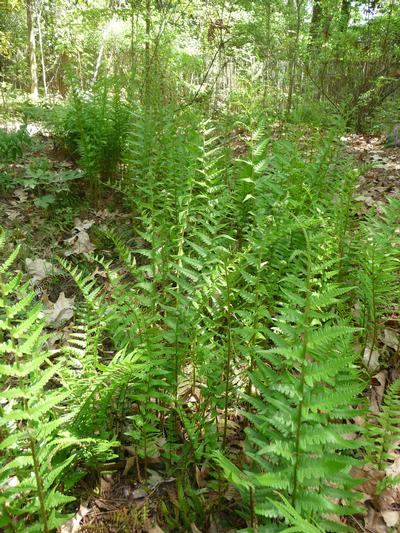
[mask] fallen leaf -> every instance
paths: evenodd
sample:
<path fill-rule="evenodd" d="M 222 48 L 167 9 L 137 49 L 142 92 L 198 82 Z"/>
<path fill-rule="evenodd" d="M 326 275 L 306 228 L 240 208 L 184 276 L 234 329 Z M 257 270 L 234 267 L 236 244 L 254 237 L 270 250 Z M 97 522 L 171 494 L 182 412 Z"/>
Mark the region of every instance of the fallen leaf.
<path fill-rule="evenodd" d="M 58 271 L 53 265 L 45 260 L 40 258 L 36 259 L 27 258 L 25 261 L 26 269 L 28 273 L 31 277 L 34 284 L 35 284 Z"/>
<path fill-rule="evenodd" d="M 89 234 L 85 231 L 78 231 L 80 232 L 70 238 L 65 240 L 65 242 L 71 245 L 71 250 L 66 251 L 64 255 L 68 256 L 73 254 L 88 253 L 92 252 L 96 247 L 90 242 Z"/>
<path fill-rule="evenodd" d="M 26 202 L 28 198 L 28 194 L 22 188 L 18 188 L 14 190 L 14 196 L 18 198 L 18 202 L 21 203 L 22 203 Z"/>
<path fill-rule="evenodd" d="M 398 349 L 399 345 L 399 338 L 393 330 L 388 328 L 385 328 L 383 341 L 385 345 L 396 351 Z"/>
<path fill-rule="evenodd" d="M 101 510 L 108 512 L 111 511 L 115 511 L 117 508 L 116 504 L 112 501 L 109 500 L 95 499 L 94 502 L 97 507 Z"/>
<path fill-rule="evenodd" d="M 385 476 L 384 472 L 376 469 L 375 465 L 369 463 L 361 467 L 353 467 L 351 470 L 351 476 L 355 479 L 357 479 L 361 481 L 356 490 L 361 493 L 363 493 L 368 497 L 361 497 L 358 501 L 365 501 L 366 499 L 370 499 L 374 497 L 376 493 L 376 489 L 377 485 Z"/>
<path fill-rule="evenodd" d="M 126 462 L 126 464 L 123 472 L 123 476 L 126 476 L 132 467 L 134 467 L 136 463 L 136 457 L 129 457 Z"/>
<path fill-rule="evenodd" d="M 394 527 L 399 523 L 400 515 L 399 511 L 395 511 L 387 510 L 386 511 L 382 511 L 382 517 L 384 521 L 388 527 Z"/>
<path fill-rule="evenodd" d="M 366 347 L 363 356 L 363 362 L 368 369 L 375 370 L 379 367 L 379 359 L 380 355 L 378 351 L 375 349 L 372 350 L 368 347 Z"/>
<path fill-rule="evenodd" d="M 6 209 L 5 213 L 6 211 L 7 216 L 10 220 L 14 220 L 18 218 L 20 213 L 18 211 L 10 209 Z"/>
<path fill-rule="evenodd" d="M 367 517 L 365 519 L 365 527 L 372 533 L 387 533 L 387 527 L 381 516 L 380 512 L 377 512 L 374 508 L 369 508 Z"/>
<path fill-rule="evenodd" d="M 112 477 L 109 475 L 105 475 L 100 478 L 100 495 L 103 496 L 110 492 L 112 485 Z"/>
<path fill-rule="evenodd" d="M 373 197 L 365 195 L 360 195 L 356 197 L 355 200 L 358 201 L 365 203 L 368 207 L 372 207 L 374 205 L 375 201 Z"/>
<path fill-rule="evenodd" d="M 48 323 L 58 322 L 63 322 L 71 319 L 73 315 L 74 311 L 74 303 L 75 297 L 69 298 L 65 296 L 64 292 L 61 292 L 55 304 L 49 301 L 48 307 L 50 308 L 43 312 L 48 318 Z"/>
<path fill-rule="evenodd" d="M 148 494 L 147 493 L 144 489 L 140 488 L 133 490 L 131 494 L 134 500 L 135 499 L 141 499 L 145 498 Z"/>
<path fill-rule="evenodd" d="M 371 391 L 370 406 L 369 408 L 372 413 L 378 416 L 380 411 L 380 406 L 382 402 L 385 390 L 388 374 L 388 370 L 383 370 L 375 375 L 373 377 L 371 381 L 372 388 Z"/>
<path fill-rule="evenodd" d="M 196 482 L 198 487 L 201 488 L 205 487 L 206 483 L 205 484 L 205 479 L 208 475 L 209 473 L 209 469 L 206 464 L 203 464 L 201 469 L 200 469 L 196 466 L 195 474 Z"/>
<path fill-rule="evenodd" d="M 397 455 L 394 450 L 394 461 L 388 465 L 385 469 L 386 475 L 390 477 L 393 477 L 400 476 L 400 456 Z M 398 447 L 398 443 L 393 443 L 393 447 L 395 451 Z"/>
<path fill-rule="evenodd" d="M 90 220 L 86 219 L 83 221 L 82 222 L 79 218 L 75 218 L 74 223 L 74 230 L 76 230 L 79 232 L 85 231 L 89 229 L 94 224 L 94 220 Z"/>
<path fill-rule="evenodd" d="M 60 529 L 60 533 L 78 533 L 80 529 L 80 524 L 84 517 L 89 512 L 89 508 L 86 505 L 88 504 L 81 504 L 79 510 L 73 518 L 62 524 Z"/>

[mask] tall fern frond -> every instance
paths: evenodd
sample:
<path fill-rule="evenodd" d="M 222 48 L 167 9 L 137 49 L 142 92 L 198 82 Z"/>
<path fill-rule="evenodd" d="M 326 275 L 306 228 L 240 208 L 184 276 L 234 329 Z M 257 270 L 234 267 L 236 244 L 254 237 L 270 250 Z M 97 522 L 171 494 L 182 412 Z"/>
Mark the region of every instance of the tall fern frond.
<path fill-rule="evenodd" d="M 1 266 L 0 285 L 0 378 L 3 400 L 1 406 L 0 433 L 2 437 L 0 452 L 2 459 L 0 470 L 0 506 L 2 510 L 0 526 L 5 531 L 38 531 L 49 532 L 66 520 L 60 512 L 63 506 L 75 498 L 61 494 L 58 489 L 63 473 L 74 459 L 74 454 L 61 460 L 52 460 L 57 433 L 67 420 L 61 415 L 60 408 L 68 393 L 57 384 L 56 376 L 64 362 L 61 358 L 56 364 L 51 361 L 52 353 L 45 347 L 48 336 L 43 333 L 44 325 L 39 306 L 31 304 L 35 296 L 32 292 L 26 295 L 27 286 L 20 283 L 20 277 L 10 277 L 8 270 L 18 254 L 14 251 Z M 0 231 L 1 239 L 4 243 L 4 234 Z"/>

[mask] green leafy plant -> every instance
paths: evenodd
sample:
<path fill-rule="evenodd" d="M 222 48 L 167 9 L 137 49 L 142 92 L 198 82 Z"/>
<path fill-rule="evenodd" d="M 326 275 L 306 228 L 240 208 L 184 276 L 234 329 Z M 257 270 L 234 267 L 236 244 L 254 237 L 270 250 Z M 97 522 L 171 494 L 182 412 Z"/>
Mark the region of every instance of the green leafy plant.
<path fill-rule="evenodd" d="M 379 470 L 384 470 L 387 461 L 392 460 L 399 434 L 398 426 L 400 419 L 400 379 L 398 379 L 390 385 L 385 393 L 381 411 L 378 416 L 370 416 L 367 426 L 367 435 L 369 446 L 370 461 L 376 465 Z M 400 476 L 389 477 L 385 479 L 380 483 L 380 490 L 391 484 L 393 485 L 399 482 Z"/>
<path fill-rule="evenodd" d="M 0 430 L 2 437 L 0 448 L 2 463 L 0 470 L 0 505 L 2 509 L 1 526 L 4 531 L 35 531 L 50 532 L 66 519 L 60 511 L 64 505 L 75 498 L 61 494 L 59 487 L 64 472 L 74 459 L 74 454 L 60 459 L 56 454 L 56 438 L 66 419 L 60 410 L 60 406 L 67 396 L 67 391 L 51 385 L 64 360 L 52 361 L 52 354 L 46 346 L 48 336 L 44 334 L 40 305 L 33 305 L 34 293 L 28 290 L 27 284 L 21 284 L 21 274 L 10 275 L 8 271 L 18 255 L 18 247 L 5 260 L 0 268 L 0 351 L 1 357 L 0 374 L 3 401 L 1 408 Z M 3 231 L 0 236 L 0 244 L 4 246 L 5 236 Z"/>
<path fill-rule="evenodd" d="M 346 438 L 346 433 L 353 427 L 350 420 L 355 414 L 354 400 L 362 389 L 354 366 L 355 355 L 351 348 L 351 340 L 355 330 L 341 321 L 332 310 L 339 300 L 349 290 L 321 281 L 322 271 L 309 247 L 305 255 L 304 276 L 289 275 L 282 289 L 285 301 L 269 335 L 276 347 L 265 350 L 258 358 L 257 367 L 251 376 L 254 392 L 252 396 L 244 396 L 252 407 L 245 414 L 251 424 L 247 431 L 247 455 L 253 466 L 252 470 L 246 470 L 246 477 L 232 471 L 228 462 L 220 462 L 226 473 L 246 493 L 246 500 L 262 523 L 277 527 L 277 518 L 284 517 L 279 506 L 274 506 L 274 491 L 280 490 L 301 516 L 313 518 L 330 531 L 343 531 L 345 527 L 326 519 L 324 515 L 334 514 L 339 516 L 353 513 L 356 509 L 352 503 L 357 498 L 352 489 L 357 482 L 349 475 L 350 467 L 358 463 L 351 451 L 360 445 Z M 334 502 L 338 496 L 344 501 L 342 506 Z"/>
<path fill-rule="evenodd" d="M 103 179 L 107 180 L 116 176 L 124 148 L 125 138 L 129 123 L 127 105 L 122 96 L 122 91 L 118 84 L 111 85 L 109 80 L 94 86 L 93 92 L 83 94 L 75 91 L 64 109 L 60 109 L 55 120 L 55 130 L 60 143 L 68 148 L 76 157 L 92 189 L 92 198 L 97 202 L 100 191 L 100 181 Z"/>
<path fill-rule="evenodd" d="M 397 295 L 399 283 L 398 275 L 400 256 L 400 250 L 397 244 L 397 237 L 396 230 L 399 219 L 399 199 L 393 198 L 384 211 L 382 219 L 378 217 L 368 216 L 361 229 L 360 236 L 362 242 L 358 243 L 357 252 L 357 259 L 359 263 L 357 285 L 357 293 L 360 304 L 360 325 L 363 329 L 362 342 L 362 354 L 367 367 L 376 367 L 375 356 L 379 335 L 383 325 L 385 315 L 391 312 L 391 305 L 395 305 L 398 298 L 393 299 L 392 295 Z"/>
<path fill-rule="evenodd" d="M 0 159 L 7 161 L 14 161 L 22 156 L 25 150 L 31 143 L 31 139 L 27 131 L 26 126 L 21 126 L 17 131 L 13 132 L 9 132 L 3 129 L 0 129 Z"/>

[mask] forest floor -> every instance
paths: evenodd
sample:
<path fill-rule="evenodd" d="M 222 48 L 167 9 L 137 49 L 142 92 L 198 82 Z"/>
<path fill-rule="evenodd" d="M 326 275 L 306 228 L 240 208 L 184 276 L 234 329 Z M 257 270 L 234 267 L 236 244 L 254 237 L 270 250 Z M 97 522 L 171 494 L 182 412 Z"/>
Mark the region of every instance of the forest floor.
<path fill-rule="evenodd" d="M 32 144 L 17 161 L 0 164 L 0 177 L 8 176 L 9 185 L 0 199 L 0 222 L 11 234 L 10 244 L 21 244 L 21 256 L 15 267 L 24 272 L 40 296 L 48 316 L 48 328 L 52 333 L 52 348 L 62 345 L 68 337 L 76 306 L 80 296 L 72 280 L 50 264 L 54 256 L 79 257 L 94 251 L 107 257 L 110 253 L 96 235 L 96 227 L 106 224 L 130 224 L 130 215 L 124 211 L 118 198 L 111 196 L 101 202 L 101 208 L 93 207 L 87 200 L 77 164 L 54 145 L 51 135 L 39 125 L 31 124 L 27 127 L 32 135 Z M 163 498 L 176 499 L 176 489 L 170 479 L 164 479 L 157 471 L 157 462 L 153 466 L 152 474 L 145 484 L 133 484 L 127 475 L 133 464 L 128 451 L 126 460 L 115 466 L 115 473 L 100 476 L 97 486 L 83 487 L 80 509 L 74 518 L 64 525 L 62 533 L 82 531 L 123 531 L 122 526 L 127 523 L 131 525 L 154 506 L 151 501 Z M 372 207 L 384 205 L 390 195 L 400 195 L 400 147 L 386 147 L 382 137 L 350 134 L 342 138 L 344 151 L 354 156 L 355 166 L 366 165 L 356 188 L 355 199 L 359 208 L 359 215 L 362 219 Z M 375 488 L 381 474 L 366 466 L 363 475 L 367 480 L 360 488 L 366 495 L 363 499 L 365 514 L 363 523 L 356 521 L 350 525 L 361 531 L 372 533 L 384 533 L 400 519 L 400 485 L 386 489 L 377 499 Z M 386 385 L 400 375 L 399 366 L 386 368 L 380 361 L 380 355 L 389 350 L 398 364 L 400 357 L 400 324 L 394 315 L 392 321 L 387 321 L 380 345 L 370 361 L 371 368 L 376 370 L 369 393 L 371 412 L 379 411 Z M 148 523 L 135 530 L 159 533 L 163 531 L 153 520 L 150 512 Z M 388 466 L 391 474 L 400 474 L 400 454 Z M 105 278 L 104 273 L 99 268 L 93 273 L 99 282 Z M 64 192 L 57 187 L 57 175 L 61 177 L 59 184 L 69 183 Z M 210 525 L 210 533 L 221 531 L 217 525 Z M 197 527 L 193 524 L 192 533 L 199 533 Z M 201 471 L 197 482 L 201 484 Z M 132 505 L 136 513 L 131 514 Z"/>

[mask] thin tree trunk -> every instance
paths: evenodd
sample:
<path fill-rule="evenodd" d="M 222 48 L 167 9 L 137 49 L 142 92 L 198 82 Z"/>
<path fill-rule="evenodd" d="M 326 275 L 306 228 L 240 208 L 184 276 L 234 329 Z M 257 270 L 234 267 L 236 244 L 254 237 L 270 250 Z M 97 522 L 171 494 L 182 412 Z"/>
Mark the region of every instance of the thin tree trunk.
<path fill-rule="evenodd" d="M 270 79 L 271 63 L 271 4 L 271 0 L 266 0 L 265 5 L 266 31 L 266 54 L 264 60 L 264 92 L 263 97 L 264 101 L 266 100 L 269 86 Z"/>
<path fill-rule="evenodd" d="M 134 14 L 135 16 L 134 5 L 134 0 L 130 0 L 131 14 L 131 18 L 130 23 L 131 21 L 131 34 L 130 47 L 131 67 L 131 72 L 133 71 L 135 58 L 134 57 L 134 35 L 135 23 L 135 19 Z"/>
<path fill-rule="evenodd" d="M 101 41 L 100 45 L 96 62 L 95 69 L 93 75 L 91 84 L 92 86 L 95 84 L 101 65 L 104 52 L 105 44 L 104 35 L 101 36 Z M 114 0 L 110 0 L 109 5 L 109 9 L 113 9 L 114 4 Z M 114 13 L 111 20 L 115 20 L 115 14 Z"/>
<path fill-rule="evenodd" d="M 288 0 L 289 16 L 289 26 L 292 33 L 289 45 L 289 56 L 288 77 L 289 83 L 287 100 L 286 105 L 286 113 L 287 115 L 291 112 L 293 97 L 296 72 L 298 47 L 301 22 L 301 0 L 296 0 L 296 8 L 293 0 Z M 291 24 L 295 16 L 295 25 Z"/>
<path fill-rule="evenodd" d="M 341 14 L 340 27 L 341 31 L 345 31 L 347 30 L 350 19 L 351 13 L 351 0 L 342 0 L 341 9 Z"/>
<path fill-rule="evenodd" d="M 144 63 L 145 70 L 144 77 L 145 75 L 144 98 L 145 109 L 148 113 L 150 106 L 150 67 L 151 69 L 150 60 L 150 53 L 151 19 L 151 0 L 146 0 L 145 23 L 145 37 L 146 35 Z"/>
<path fill-rule="evenodd" d="M 38 79 L 37 68 L 36 51 L 36 47 L 35 34 L 33 24 L 33 4 L 32 0 L 26 0 L 27 27 L 28 39 L 28 44 L 27 48 L 28 54 L 28 63 L 30 71 L 30 78 L 31 84 L 30 91 L 33 98 L 38 98 Z"/>
<path fill-rule="evenodd" d="M 102 40 L 99 50 L 96 62 L 96 64 L 92 79 L 92 86 L 95 84 L 100 68 L 104 51 L 104 40 Z"/>
<path fill-rule="evenodd" d="M 39 45 L 41 62 L 42 70 L 42 77 L 44 93 L 46 97 L 48 93 L 47 88 L 46 71 L 45 60 L 44 56 L 43 43 L 41 27 L 41 15 L 39 11 L 40 10 L 37 10 L 36 15 L 38 34 Z"/>
<path fill-rule="evenodd" d="M 322 7 L 321 0 L 314 0 L 313 4 L 312 17 L 310 24 L 310 31 L 309 29 L 310 37 L 310 48 L 313 52 L 317 47 L 317 40 L 321 31 Z"/>

